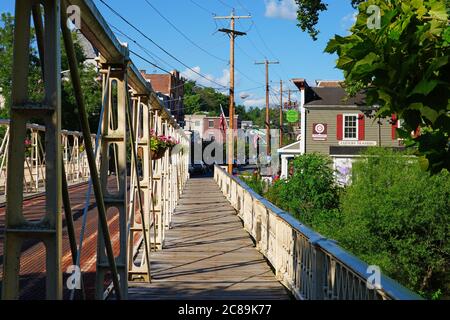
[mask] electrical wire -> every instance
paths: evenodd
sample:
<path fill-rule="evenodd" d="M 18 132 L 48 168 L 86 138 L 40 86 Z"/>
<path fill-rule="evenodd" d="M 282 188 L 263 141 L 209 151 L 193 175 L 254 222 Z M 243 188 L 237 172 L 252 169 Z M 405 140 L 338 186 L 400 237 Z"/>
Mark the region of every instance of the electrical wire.
<path fill-rule="evenodd" d="M 235 8 L 226 3 L 222 0 L 218 0 L 220 3 L 226 7 L 231 8 L 229 9 L 233 9 Z"/>
<path fill-rule="evenodd" d="M 220 61 L 229 63 L 229 61 L 219 57 L 211 53 L 197 44 L 182 31 L 173 23 L 166 17 L 153 5 L 147 0 L 144 0 L 153 10 L 180 34 L 189 42 L 196 47 L 211 57 L 216 59 Z"/>
<path fill-rule="evenodd" d="M 111 24 L 110 25 L 111 27 L 116 30 L 117 33 L 126 38 L 130 41 L 132 42 L 142 50 L 150 57 L 155 60 L 158 60 L 168 66 L 173 69 L 175 69 L 176 68 L 163 59 L 143 46 L 137 41 L 127 34 L 115 26 Z"/>
<path fill-rule="evenodd" d="M 152 39 L 129 21 L 119 13 L 103 0 L 99 0 L 102 4 L 106 6 L 112 13 L 118 17 L 135 30 L 145 38 L 157 47 L 166 54 L 179 63 L 194 73 L 198 75 L 206 80 L 219 86 L 220 87 L 226 88 L 227 87 L 211 79 L 195 70 L 179 59 Z"/>
<path fill-rule="evenodd" d="M 189 1 L 204 11 L 213 15 L 214 17 L 216 14 L 209 10 L 204 7 L 196 2 L 197 1 L 191 0 Z"/>

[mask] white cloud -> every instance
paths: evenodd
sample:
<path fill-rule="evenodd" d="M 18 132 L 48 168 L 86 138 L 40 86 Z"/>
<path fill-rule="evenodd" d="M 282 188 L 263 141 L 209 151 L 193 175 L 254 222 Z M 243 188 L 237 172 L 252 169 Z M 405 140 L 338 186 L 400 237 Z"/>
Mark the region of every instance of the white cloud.
<path fill-rule="evenodd" d="M 213 83 L 215 82 L 227 88 L 229 87 L 230 81 L 230 74 L 229 70 L 225 69 L 222 70 L 222 76 L 218 77 L 214 77 L 213 75 L 208 74 L 204 74 L 205 78 L 196 73 L 200 73 L 203 74 L 200 66 L 196 66 L 189 69 L 187 69 L 181 73 L 182 76 L 190 80 L 194 81 L 200 85 L 211 87 L 217 87 L 217 84 Z M 211 80 L 212 81 L 208 81 L 208 79 Z M 228 89 L 223 89 L 226 90 Z"/>
<path fill-rule="evenodd" d="M 266 103 L 266 99 L 264 98 L 252 98 L 244 101 L 243 103 L 245 107 L 256 107 L 260 108 L 265 107 Z"/>
<path fill-rule="evenodd" d="M 341 19 L 341 28 L 345 30 L 349 30 L 348 29 L 353 26 L 357 19 L 358 11 L 356 11 L 354 12 L 349 14 L 345 16 Z"/>
<path fill-rule="evenodd" d="M 238 95 L 241 97 L 243 105 L 248 108 L 251 107 L 256 107 L 260 108 L 265 107 L 266 103 L 266 98 L 257 96 L 254 94 L 246 92 L 242 92 Z M 243 100 L 243 96 L 246 96 L 245 100 L 244 98 Z"/>
<path fill-rule="evenodd" d="M 278 18 L 291 20 L 295 20 L 297 17 L 297 11 L 298 7 L 294 0 L 266 0 L 266 9 L 265 16 L 271 18 Z"/>

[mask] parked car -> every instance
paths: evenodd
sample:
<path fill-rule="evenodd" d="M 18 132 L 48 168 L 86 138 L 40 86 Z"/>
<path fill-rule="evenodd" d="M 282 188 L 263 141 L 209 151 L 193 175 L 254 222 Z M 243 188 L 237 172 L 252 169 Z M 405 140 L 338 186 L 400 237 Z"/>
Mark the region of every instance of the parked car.
<path fill-rule="evenodd" d="M 205 174 L 207 171 L 207 166 L 202 162 L 196 162 L 198 163 L 190 164 L 189 167 L 189 173 L 192 175 L 198 175 Z"/>

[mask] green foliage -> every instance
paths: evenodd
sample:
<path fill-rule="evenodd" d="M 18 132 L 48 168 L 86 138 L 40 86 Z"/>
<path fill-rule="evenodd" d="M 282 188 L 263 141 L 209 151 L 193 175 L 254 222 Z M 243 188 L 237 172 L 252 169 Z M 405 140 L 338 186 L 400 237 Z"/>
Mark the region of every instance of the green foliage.
<path fill-rule="evenodd" d="M 185 94 L 184 98 L 185 114 L 194 114 L 205 113 L 210 116 L 220 116 L 221 112 L 220 106 L 222 105 L 224 111 L 227 117 L 228 116 L 229 102 L 229 96 L 222 93 L 218 92 L 213 88 L 201 87 L 192 81 L 188 81 L 185 85 Z M 253 121 L 254 125 L 260 128 L 265 128 L 265 110 L 258 107 L 251 107 L 247 109 L 242 105 L 235 105 L 235 114 L 238 115 L 240 120 L 245 121 Z M 275 108 L 270 110 L 270 118 L 274 120 L 272 125 L 277 129 L 279 125 L 279 110 Z"/>
<path fill-rule="evenodd" d="M 220 105 L 221 107 L 221 104 L 225 112 L 228 108 L 229 104 L 229 98 L 228 96 L 216 91 L 214 88 L 202 87 L 198 86 L 194 81 L 188 81 L 185 85 L 185 98 L 184 102 L 185 106 L 185 114 L 194 114 L 202 112 L 206 113 L 210 116 L 219 116 L 221 113 Z"/>
<path fill-rule="evenodd" d="M 305 155 L 294 159 L 294 175 L 288 181 L 276 181 L 264 196 L 277 206 L 295 215 L 299 220 L 325 236 L 337 240 L 342 247 L 370 264 L 380 266 L 383 272 L 405 286 L 429 299 L 444 299 L 450 297 L 450 246 L 449 242 L 450 228 L 450 173 L 446 170 L 432 176 L 420 168 L 420 161 L 410 152 L 394 152 L 388 149 L 372 148 L 353 167 L 353 184 L 345 190 L 339 189 L 334 184 L 330 161 L 327 157 L 314 154 Z"/>
<path fill-rule="evenodd" d="M 445 170 L 436 175 L 432 176 L 422 170 L 417 159 L 402 153 L 395 153 L 389 150 L 375 148 L 367 153 L 367 158 L 354 164 L 353 171 L 353 183 L 342 196 L 342 213 L 332 232 L 327 228 L 328 235 L 338 240 L 341 245 L 355 254 L 368 263 L 380 266 L 385 273 L 411 289 L 429 298 L 439 298 L 438 290 L 448 296 L 450 292 L 449 260 L 450 254 L 449 236 L 450 232 L 450 174 Z"/>
<path fill-rule="evenodd" d="M 255 173 L 250 176 L 251 175 L 244 175 L 240 176 L 241 180 L 242 180 L 259 195 L 263 196 L 266 189 L 266 183 L 262 180 L 260 175 Z"/>
<path fill-rule="evenodd" d="M 269 200 L 281 208 L 293 214 L 304 223 L 313 227 L 317 214 L 321 214 L 339 207 L 339 190 L 334 181 L 334 174 L 329 157 L 318 154 L 307 154 L 296 158 L 293 162 L 293 168 L 294 172 L 292 176 L 289 180 L 276 182 L 266 195 Z"/>
<path fill-rule="evenodd" d="M 152 131 L 150 142 L 150 149 L 153 151 L 157 152 L 161 150 L 165 150 L 168 148 L 172 148 L 178 144 L 180 143 L 173 138 L 169 136 L 166 136 L 162 135 L 158 136 L 153 132 Z"/>
<path fill-rule="evenodd" d="M 13 60 L 13 46 L 14 24 L 14 17 L 9 13 L 2 13 L 0 17 L 0 94 L 5 98 L 5 108 L 0 111 L 0 118 L 9 118 L 9 112 L 11 105 L 12 70 Z M 30 61 L 28 83 L 28 89 L 31 99 L 37 101 L 43 98 L 43 87 L 40 63 L 33 45 L 35 42 L 34 30 L 31 30 L 31 39 L 30 41 L 31 47 L 29 59 Z"/>
<path fill-rule="evenodd" d="M 298 21 L 299 21 L 298 25 L 303 31 L 307 31 L 313 40 L 317 40 L 318 33 L 320 32 L 315 28 L 319 21 L 319 17 L 320 13 L 327 10 L 327 3 L 323 0 L 295 0 L 298 6 L 297 17 Z M 351 0 L 352 5 L 355 7 L 364 0 Z"/>
<path fill-rule="evenodd" d="M 449 142 L 450 122 L 450 60 L 450 27 L 448 23 L 449 0 L 367 0 L 360 4 L 358 17 L 356 23 L 351 30 L 352 34 L 346 37 L 337 36 L 328 43 L 326 51 L 330 53 L 337 53 L 339 57 L 337 67 L 343 70 L 347 85 L 351 94 L 363 88 L 367 95 L 367 105 L 380 105 L 377 117 L 389 117 L 395 114 L 403 121 L 399 134 L 408 141 L 407 146 L 418 148 L 417 154 L 423 156 L 422 166 L 435 174 L 444 168 L 450 169 L 450 146 Z M 381 10 L 381 29 L 371 29 L 366 25 L 369 18 L 367 10 L 370 5 L 377 5 Z M 421 135 L 412 137 L 411 132 L 421 127 Z"/>
<path fill-rule="evenodd" d="M 13 60 L 13 47 L 14 17 L 8 13 L 2 13 L 0 21 L 0 63 L 0 86 L 2 95 L 6 101 L 4 109 L 0 110 L 0 118 L 9 118 L 9 112 L 11 105 L 12 72 Z M 97 80 L 98 75 L 94 66 L 84 64 L 86 58 L 81 47 L 78 43 L 75 34 L 73 34 L 74 43 L 80 74 L 81 84 L 92 133 L 96 133 L 98 125 L 101 106 L 101 86 Z M 62 128 L 69 130 L 80 130 L 80 126 L 78 118 L 78 111 L 69 74 L 66 72 L 62 82 Z M 30 99 L 36 101 L 42 100 L 43 96 L 43 85 L 40 59 L 36 50 L 36 37 L 32 29 L 30 44 L 30 67 L 28 83 Z M 65 71 L 69 69 L 66 52 L 62 44 L 61 53 L 61 70 Z"/>

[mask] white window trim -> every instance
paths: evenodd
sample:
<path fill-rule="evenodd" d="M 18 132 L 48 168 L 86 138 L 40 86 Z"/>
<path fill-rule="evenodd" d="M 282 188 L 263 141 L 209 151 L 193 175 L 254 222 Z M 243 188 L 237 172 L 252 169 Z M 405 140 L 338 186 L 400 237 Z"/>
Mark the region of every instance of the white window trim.
<path fill-rule="evenodd" d="M 215 128 L 215 124 L 214 120 L 208 120 L 208 128 L 211 129 Z M 213 125 L 211 127 L 211 123 L 212 121 Z"/>
<path fill-rule="evenodd" d="M 343 118 L 342 129 L 343 130 L 342 135 L 344 141 L 359 141 L 359 114 L 351 113 L 346 113 L 348 114 L 343 114 Z M 346 117 L 356 117 L 356 138 L 346 138 L 345 135 L 345 123 Z"/>

